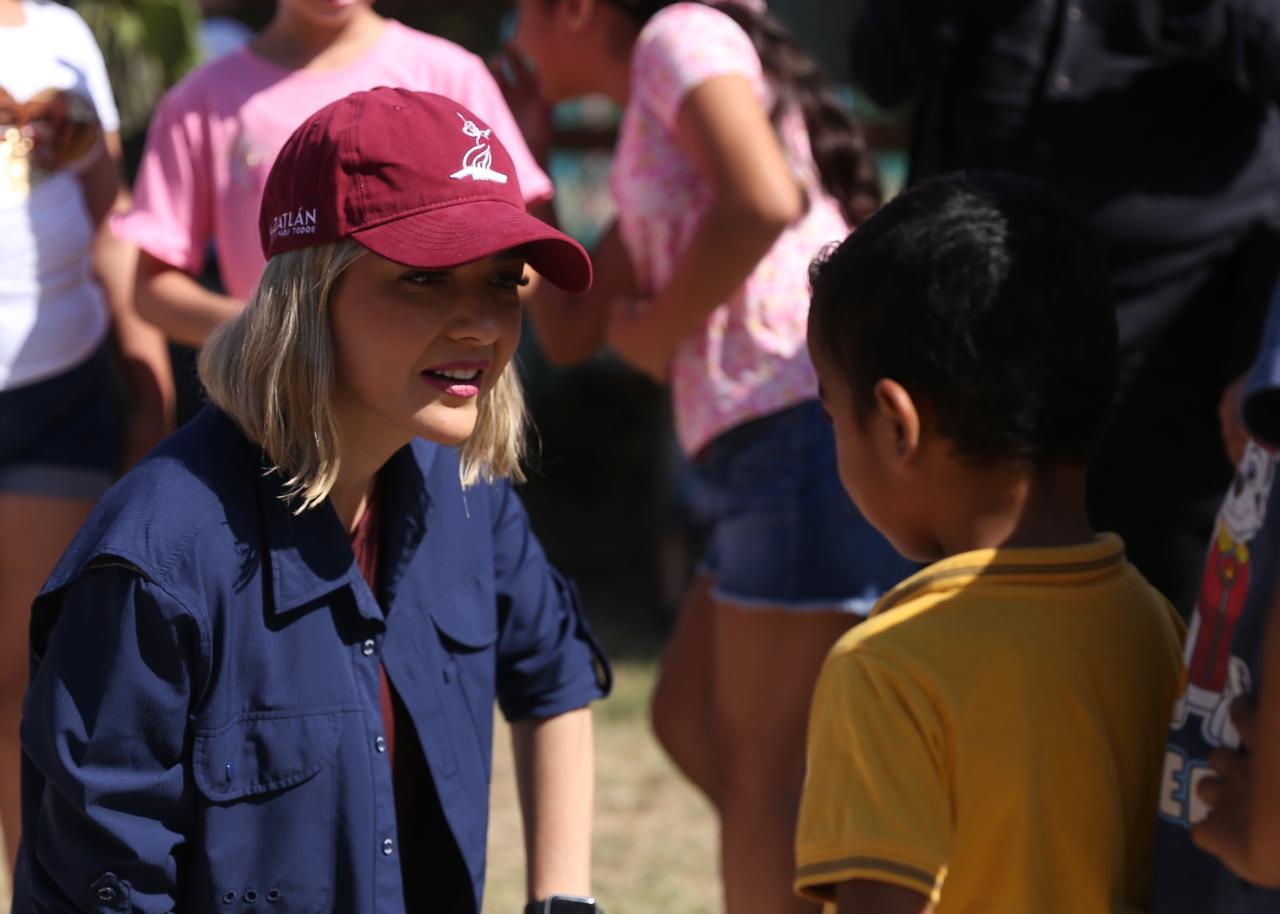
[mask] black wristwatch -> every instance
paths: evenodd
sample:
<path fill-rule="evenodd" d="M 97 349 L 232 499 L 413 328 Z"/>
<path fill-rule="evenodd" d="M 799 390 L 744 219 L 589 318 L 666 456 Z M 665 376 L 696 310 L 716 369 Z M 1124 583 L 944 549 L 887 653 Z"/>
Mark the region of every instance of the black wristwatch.
<path fill-rule="evenodd" d="M 553 895 L 548 898 L 530 902 L 525 906 L 524 914 L 604 914 L 603 910 L 592 897 L 565 895 Z"/>

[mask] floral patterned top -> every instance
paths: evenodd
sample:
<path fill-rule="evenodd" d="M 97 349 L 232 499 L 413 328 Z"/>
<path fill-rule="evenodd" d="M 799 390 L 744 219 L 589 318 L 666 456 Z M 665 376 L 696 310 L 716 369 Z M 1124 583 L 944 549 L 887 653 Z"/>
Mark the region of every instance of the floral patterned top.
<path fill-rule="evenodd" d="M 817 381 L 805 344 L 809 296 L 807 271 L 810 260 L 826 245 L 843 239 L 849 231 L 836 203 L 821 188 L 801 113 L 794 109 L 784 113 L 780 131 L 784 151 L 810 202 L 806 215 L 783 234 L 734 296 L 716 307 L 700 331 L 680 343 L 670 371 L 677 431 L 683 450 L 692 455 L 727 429 L 817 396 Z M 642 294 L 653 297 L 669 280 L 691 236 L 712 201 L 713 189 L 678 145 L 674 127 L 681 102 L 694 88 L 718 76 L 736 74 L 748 79 L 765 111 L 772 108 L 773 95 L 750 37 L 728 16 L 711 6 L 693 2 L 672 4 L 653 15 L 640 33 L 633 57 L 630 101 L 622 119 L 610 184 L 619 209 L 619 224 Z"/>

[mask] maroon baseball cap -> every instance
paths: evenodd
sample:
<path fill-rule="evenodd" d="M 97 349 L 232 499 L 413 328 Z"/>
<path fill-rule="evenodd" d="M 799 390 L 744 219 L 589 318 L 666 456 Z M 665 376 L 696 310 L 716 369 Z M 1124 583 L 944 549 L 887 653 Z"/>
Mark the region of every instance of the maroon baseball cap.
<path fill-rule="evenodd" d="M 592 267 L 585 250 L 574 240 L 527 213 L 512 159 L 491 129 L 477 116 L 447 97 L 403 89 L 382 87 L 351 94 L 313 113 L 287 140 L 268 176 L 260 214 L 261 244 L 266 257 L 347 237 L 384 258 L 419 269 L 447 269 L 520 246 L 529 265 L 554 284 L 570 292 L 583 292 L 591 285 Z"/>

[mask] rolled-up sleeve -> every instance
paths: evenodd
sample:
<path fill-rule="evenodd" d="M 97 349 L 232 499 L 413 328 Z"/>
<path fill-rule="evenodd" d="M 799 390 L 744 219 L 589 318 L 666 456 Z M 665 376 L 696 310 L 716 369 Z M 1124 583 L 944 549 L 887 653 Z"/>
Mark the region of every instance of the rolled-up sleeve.
<path fill-rule="evenodd" d="M 65 591 L 37 603 L 33 616 L 32 671 L 21 727 L 23 758 L 22 785 L 24 841 L 16 882 L 14 914 L 33 912 L 169 912 L 175 909 L 179 849 L 189 829 L 191 799 L 186 757 L 188 720 L 202 644 L 200 625 L 174 598 L 127 566 L 90 568 Z"/>
<path fill-rule="evenodd" d="M 500 619 L 497 680 L 498 704 L 508 720 L 549 717 L 584 706 L 608 693 L 611 685 L 611 669 L 580 608 L 575 589 L 551 566 L 531 529 L 522 503 L 510 486 L 505 483 L 492 488 L 494 525 L 493 532 L 495 577 Z"/>

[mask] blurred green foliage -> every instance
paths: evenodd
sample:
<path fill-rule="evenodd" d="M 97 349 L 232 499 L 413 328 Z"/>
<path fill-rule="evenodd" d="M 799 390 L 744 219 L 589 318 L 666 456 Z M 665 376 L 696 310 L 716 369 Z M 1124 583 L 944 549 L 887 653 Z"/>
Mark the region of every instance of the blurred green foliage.
<path fill-rule="evenodd" d="M 88 24 L 102 50 L 120 114 L 122 135 L 128 137 L 144 133 L 151 115 L 163 92 L 199 62 L 198 32 L 200 13 L 197 0 L 75 0 L 72 5 Z"/>

